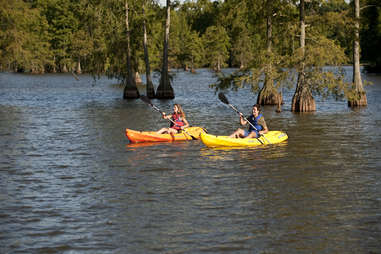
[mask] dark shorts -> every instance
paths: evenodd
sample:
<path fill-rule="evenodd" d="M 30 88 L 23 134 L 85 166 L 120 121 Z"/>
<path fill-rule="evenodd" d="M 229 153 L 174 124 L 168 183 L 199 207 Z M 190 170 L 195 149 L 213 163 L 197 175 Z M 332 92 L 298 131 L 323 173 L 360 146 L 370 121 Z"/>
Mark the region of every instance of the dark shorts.
<path fill-rule="evenodd" d="M 254 130 L 253 129 L 250 133 L 248 130 L 245 130 L 244 133 L 244 137 L 247 137 L 251 132 L 255 132 L 258 138 L 260 136 L 258 131 Z"/>

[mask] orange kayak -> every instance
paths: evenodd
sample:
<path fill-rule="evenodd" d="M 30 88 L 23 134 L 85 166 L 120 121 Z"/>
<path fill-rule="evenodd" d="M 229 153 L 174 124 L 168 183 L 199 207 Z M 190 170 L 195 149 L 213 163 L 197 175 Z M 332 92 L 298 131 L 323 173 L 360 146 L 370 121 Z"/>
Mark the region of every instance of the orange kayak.
<path fill-rule="evenodd" d="M 205 129 L 201 127 L 188 127 L 183 132 L 175 134 L 157 134 L 156 132 L 152 131 L 139 131 L 128 129 L 126 129 L 126 135 L 129 140 L 131 143 L 146 142 L 166 142 L 179 141 L 192 140 L 192 136 L 197 139 L 199 139 L 201 134 L 201 133 L 205 133 Z"/>

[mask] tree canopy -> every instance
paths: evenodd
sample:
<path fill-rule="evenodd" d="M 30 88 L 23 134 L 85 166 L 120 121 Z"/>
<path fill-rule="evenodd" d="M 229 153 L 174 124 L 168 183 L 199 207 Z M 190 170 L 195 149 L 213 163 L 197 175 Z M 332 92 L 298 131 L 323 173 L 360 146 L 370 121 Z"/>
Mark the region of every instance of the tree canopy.
<path fill-rule="evenodd" d="M 381 4 L 379 0 L 360 0 L 361 20 L 354 18 L 354 0 L 349 3 L 344 0 L 310 0 L 306 1 L 284 0 L 207 0 L 167 1 L 169 8 L 160 5 L 156 0 L 0 0 L 0 71 L 9 71 L 38 73 L 75 71 L 79 73 L 86 72 L 95 75 L 107 75 L 124 81 L 137 73 L 144 73 L 148 65 L 157 72 L 163 72 L 162 65 L 168 62 L 168 69 L 177 68 L 192 69 L 207 67 L 218 72 L 225 67 L 236 67 L 240 73 L 233 78 L 234 82 L 221 82 L 217 88 L 248 83 L 256 90 L 260 81 L 267 86 L 266 93 L 273 92 L 287 80 L 284 70 L 295 70 L 303 75 L 303 79 L 311 92 L 340 96 L 347 92 L 340 75 L 333 76 L 323 70 L 326 65 L 352 64 L 354 51 L 353 42 L 356 38 L 360 38 L 362 62 L 368 64 L 368 70 L 381 71 L 381 53 L 378 49 L 381 41 Z M 167 11 L 170 10 L 171 19 L 169 41 L 163 44 Z M 271 103 L 279 103 L 283 100 L 276 93 L 272 98 Z M 303 1 L 303 26 L 300 26 L 300 6 Z"/>
<path fill-rule="evenodd" d="M 0 38 L 0 70 L 22 71 L 38 73 L 51 72 L 61 72 L 79 69 L 84 72 L 123 76 L 125 61 L 125 49 L 124 0 L 20 0 L 14 1 L 0 0 L 0 17 L 1 21 Z M 266 15 L 270 10 L 273 20 L 272 30 L 273 35 L 272 44 L 273 53 L 282 56 L 291 56 L 298 47 L 298 10 L 297 1 L 287 0 L 239 0 L 196 0 L 198 1 L 172 2 L 172 16 L 169 55 L 169 68 L 192 68 L 209 67 L 217 70 L 223 67 L 247 67 L 266 46 Z M 306 40 L 312 42 L 320 38 L 343 49 L 347 58 L 343 63 L 350 63 L 352 51 L 352 6 L 344 0 L 313 0 L 306 2 L 306 13 L 307 31 L 312 33 Z M 165 18 L 165 7 L 159 5 L 158 1 L 150 0 L 129 1 L 130 11 L 131 50 L 133 64 L 140 73 L 145 69 L 142 43 L 143 37 L 142 24 L 144 19 L 142 11 L 144 3 L 151 66 L 155 70 L 159 70 L 161 65 L 162 43 Z M 381 4 L 379 0 L 363 0 L 361 33 L 362 59 L 374 69 L 381 68 L 381 54 L 378 48 L 381 38 L 380 20 Z"/>

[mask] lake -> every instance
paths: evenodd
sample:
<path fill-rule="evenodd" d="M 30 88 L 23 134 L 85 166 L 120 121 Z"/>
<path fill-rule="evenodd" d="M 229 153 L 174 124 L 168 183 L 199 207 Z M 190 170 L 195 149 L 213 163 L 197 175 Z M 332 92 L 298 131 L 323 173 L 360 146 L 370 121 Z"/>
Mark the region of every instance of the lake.
<path fill-rule="evenodd" d="M 25 75 L 0 72 L 0 253 L 239 253 L 381 253 L 381 76 L 363 74 L 363 78 L 374 83 L 367 87 L 368 108 L 348 109 L 347 102 L 315 96 L 317 111 L 312 113 L 292 113 L 290 104 L 295 89 L 282 91 L 285 103 L 281 113 L 275 113 L 276 106 L 264 106 L 263 113 L 270 130 L 286 131 L 290 139 L 283 144 L 241 149 L 213 149 L 205 147 L 200 141 L 148 144 L 130 144 L 125 136 L 125 128 L 140 130 L 156 130 L 169 125 L 157 112 L 140 100 L 122 100 L 123 87 L 116 85 L 117 81 L 103 77 L 98 80 L 86 75 L 80 75 L 78 81 L 69 74 Z M 181 103 L 191 125 L 204 127 L 212 134 L 229 134 L 239 127 L 238 118 L 233 110 L 219 101 L 215 91 L 208 86 L 217 79 L 208 69 L 199 69 L 195 75 L 188 72 L 176 71 L 173 83 L 176 99 L 151 101 L 163 111 L 170 112 L 174 103 Z M 225 91 L 229 101 L 247 115 L 258 97 L 248 87 L 238 91 Z"/>

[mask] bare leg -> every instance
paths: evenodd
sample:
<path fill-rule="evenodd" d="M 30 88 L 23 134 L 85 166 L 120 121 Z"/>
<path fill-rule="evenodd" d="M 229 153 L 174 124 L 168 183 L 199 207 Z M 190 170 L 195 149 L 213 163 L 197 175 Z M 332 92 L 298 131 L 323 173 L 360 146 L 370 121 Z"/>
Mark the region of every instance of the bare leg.
<path fill-rule="evenodd" d="M 163 128 L 161 129 L 155 133 L 159 134 L 163 134 L 168 133 L 168 129 L 170 128 Z"/>
<path fill-rule="evenodd" d="M 176 134 L 179 132 L 175 129 L 171 128 L 163 128 L 156 132 L 158 134 L 173 134 L 171 135 Z"/>
<path fill-rule="evenodd" d="M 245 132 L 243 132 L 245 131 L 241 129 L 237 129 L 234 133 L 229 136 L 231 138 L 240 138 L 244 137 Z"/>
<path fill-rule="evenodd" d="M 177 130 L 172 128 L 168 128 L 168 133 L 172 135 L 176 134 L 179 132 Z"/>

